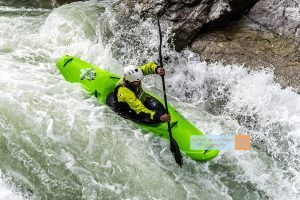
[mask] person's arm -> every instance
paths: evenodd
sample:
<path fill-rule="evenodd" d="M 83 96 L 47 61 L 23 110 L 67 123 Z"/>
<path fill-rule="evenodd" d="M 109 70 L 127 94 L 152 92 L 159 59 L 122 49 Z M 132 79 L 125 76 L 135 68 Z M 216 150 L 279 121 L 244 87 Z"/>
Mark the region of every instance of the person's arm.
<path fill-rule="evenodd" d="M 153 62 L 149 62 L 144 65 L 140 67 L 141 71 L 142 71 L 144 76 L 146 75 L 153 74 L 160 74 L 158 75 L 163 76 L 165 75 L 165 71 L 164 68 L 160 67 L 157 63 Z"/>
<path fill-rule="evenodd" d="M 155 74 L 158 67 L 158 64 L 154 62 L 149 62 L 139 67 L 143 73 L 144 77 L 146 75 L 152 74 Z"/>

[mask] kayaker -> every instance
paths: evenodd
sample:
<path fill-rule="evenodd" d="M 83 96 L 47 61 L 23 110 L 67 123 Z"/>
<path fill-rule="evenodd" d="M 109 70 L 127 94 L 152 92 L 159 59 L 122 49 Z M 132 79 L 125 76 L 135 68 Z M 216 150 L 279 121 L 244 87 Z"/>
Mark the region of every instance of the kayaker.
<path fill-rule="evenodd" d="M 165 76 L 165 70 L 159 66 L 154 62 L 149 62 L 139 67 L 132 65 L 130 65 L 124 68 L 124 75 L 117 84 L 114 90 L 114 93 L 117 104 L 118 109 L 133 114 L 137 115 L 141 117 L 147 117 L 154 121 L 160 122 L 158 121 L 166 122 L 170 120 L 169 115 L 165 114 L 165 111 L 159 110 L 156 109 L 158 103 L 155 99 L 151 97 L 146 93 L 143 90 L 141 86 L 141 81 L 144 76 L 151 74 L 157 74 L 161 76 Z"/>

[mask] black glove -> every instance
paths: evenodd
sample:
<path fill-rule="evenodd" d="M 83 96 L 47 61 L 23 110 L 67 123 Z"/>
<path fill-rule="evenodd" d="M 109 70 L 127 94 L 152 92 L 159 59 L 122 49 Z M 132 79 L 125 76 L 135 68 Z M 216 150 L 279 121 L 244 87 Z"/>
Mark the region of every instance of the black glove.
<path fill-rule="evenodd" d="M 160 117 L 163 115 L 159 114 L 161 113 L 155 112 L 153 119 L 155 121 L 160 121 Z"/>

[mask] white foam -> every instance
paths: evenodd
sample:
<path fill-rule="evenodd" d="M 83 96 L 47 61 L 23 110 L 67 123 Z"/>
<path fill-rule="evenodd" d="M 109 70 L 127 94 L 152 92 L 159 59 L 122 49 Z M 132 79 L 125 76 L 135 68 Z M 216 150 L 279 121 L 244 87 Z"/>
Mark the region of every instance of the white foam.
<path fill-rule="evenodd" d="M 289 88 L 283 89 L 275 82 L 272 70 L 250 71 L 242 66 L 225 66 L 219 63 L 209 64 L 203 62 L 194 54 L 188 51 L 177 53 L 166 45 L 167 34 L 164 34 L 163 55 L 170 56 L 170 62 L 164 66 L 167 71 L 166 80 L 168 96 L 171 103 L 200 129 L 209 134 L 231 134 L 248 131 L 255 137 L 262 140 L 261 149 L 255 148 L 248 153 L 238 152 L 221 152 L 219 157 L 208 163 L 201 164 L 184 157 L 184 167 L 180 170 L 175 164 L 167 142 L 150 135 L 144 135 L 134 124 L 122 119 L 105 107 L 98 104 L 95 99 L 86 94 L 80 86 L 67 83 L 55 68 L 55 60 L 63 54 L 74 54 L 96 65 L 104 65 L 106 69 L 121 74 L 122 64 L 130 63 L 139 64 L 157 59 L 158 35 L 155 22 L 148 20 L 139 20 L 136 16 L 130 19 L 138 24 L 118 24 L 118 16 L 109 9 L 100 18 L 96 1 L 69 4 L 53 10 L 50 15 L 37 18 L 23 16 L 10 19 L 2 16 L 0 26 L 0 87 L 1 91 L 0 100 L 1 114 L 8 114 L 8 119 L 2 119 L 4 128 L 13 127 L 12 131 L 3 133 L 4 138 L 10 139 L 9 147 L 15 158 L 20 160 L 29 170 L 36 173 L 35 177 L 19 178 L 20 182 L 27 185 L 40 195 L 45 195 L 56 184 L 79 193 L 83 192 L 86 199 L 99 197 L 99 191 L 117 198 L 121 196 L 128 199 L 141 198 L 145 195 L 153 199 L 162 197 L 167 192 L 173 197 L 231 199 L 235 188 L 226 181 L 228 175 L 236 185 L 251 185 L 250 189 L 261 192 L 274 199 L 281 199 L 276 194 L 280 191 L 282 198 L 294 199 L 299 191 L 299 173 L 296 156 L 299 152 L 300 119 L 299 96 Z M 2 178 L 0 182 L 1 198 L 18 199 L 18 191 Z M 160 76 L 150 76 L 144 79 L 144 87 L 162 95 Z M 219 100 L 224 100 L 224 107 L 214 114 L 207 108 Z M 30 185 L 29 180 L 36 179 L 41 180 L 42 186 Z M 61 166 L 65 166 L 66 173 L 71 172 L 68 177 L 60 174 Z M 254 124 L 238 121 L 244 117 L 252 119 Z M 108 28 L 111 35 L 105 36 L 102 32 L 103 27 Z M 163 33 L 167 32 L 167 25 L 162 23 Z M 288 152 L 288 159 L 282 156 L 283 152 Z M 274 135 L 276 131 L 281 133 L 279 138 Z M 285 172 L 279 165 L 286 164 Z M 284 193 L 288 187 L 291 193 Z M 290 141 L 286 147 L 284 141 Z M 29 154 L 23 147 L 28 147 Z M 40 159 L 47 163 L 39 163 Z M 106 40 L 105 45 L 100 39 Z M 20 132 L 25 135 L 20 138 Z M 267 159 L 259 157 L 264 155 Z M 256 115 L 258 120 L 253 119 Z"/>
<path fill-rule="evenodd" d="M 12 183 L 13 182 L 8 183 L 7 177 L 6 179 L 1 172 L 0 170 L 0 200 L 24 200 L 26 199 L 22 194 Z"/>

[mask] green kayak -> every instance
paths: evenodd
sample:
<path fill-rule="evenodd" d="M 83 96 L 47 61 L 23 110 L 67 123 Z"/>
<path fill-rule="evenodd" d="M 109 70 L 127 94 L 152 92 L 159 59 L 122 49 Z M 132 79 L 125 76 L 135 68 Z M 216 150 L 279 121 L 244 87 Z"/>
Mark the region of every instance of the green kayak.
<path fill-rule="evenodd" d="M 90 94 L 95 96 L 101 103 L 107 104 L 107 100 L 111 95 L 120 77 L 118 76 L 72 56 L 66 55 L 60 58 L 57 63 L 57 67 L 67 81 L 73 83 L 81 83 L 82 87 Z M 201 161 L 207 161 L 217 156 L 219 151 L 213 145 L 209 145 L 209 148 L 203 150 L 192 148 L 191 142 L 191 138 L 194 138 L 198 136 L 205 137 L 205 135 L 179 113 L 171 106 L 169 104 L 168 109 L 171 119 L 171 128 L 173 137 L 178 144 L 181 151 L 194 160 Z M 169 141 L 168 127 L 166 123 L 154 123 L 136 122 L 140 128 L 147 132 L 151 132 Z M 157 101 L 163 103 L 163 100 L 151 94 Z"/>

